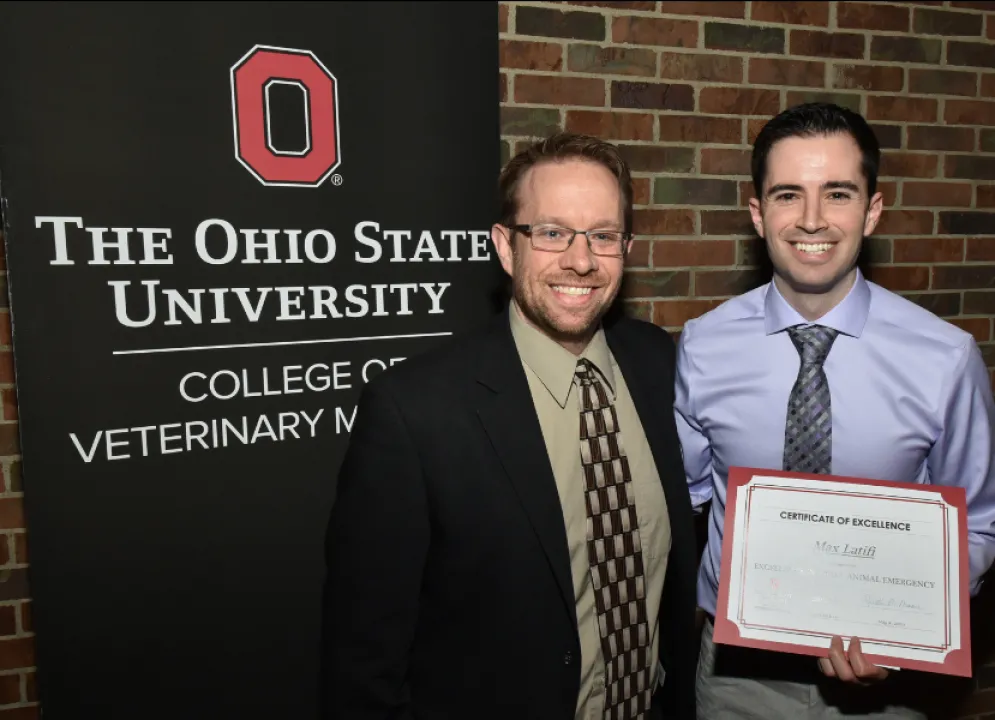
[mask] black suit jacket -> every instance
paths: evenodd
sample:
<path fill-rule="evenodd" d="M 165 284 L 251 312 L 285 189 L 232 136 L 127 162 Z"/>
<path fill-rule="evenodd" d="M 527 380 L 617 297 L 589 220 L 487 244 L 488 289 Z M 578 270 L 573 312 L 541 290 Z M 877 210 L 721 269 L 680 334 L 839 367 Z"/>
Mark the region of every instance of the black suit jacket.
<path fill-rule="evenodd" d="M 323 715 L 327 720 L 468 720 L 503 719 L 573 720 L 580 684 L 580 650 L 566 534 L 559 498 L 534 405 L 505 311 L 489 326 L 381 373 L 363 392 L 343 465 L 327 534 L 327 576 L 323 612 L 321 688 Z M 608 343 L 629 388 L 660 474 L 669 510 L 672 543 L 660 612 L 660 655 L 667 679 L 654 698 L 654 717 L 693 718 L 698 637 L 694 624 L 696 563 L 693 517 L 673 415 L 675 346 L 668 333 L 648 323 L 623 318 L 605 326 Z"/>

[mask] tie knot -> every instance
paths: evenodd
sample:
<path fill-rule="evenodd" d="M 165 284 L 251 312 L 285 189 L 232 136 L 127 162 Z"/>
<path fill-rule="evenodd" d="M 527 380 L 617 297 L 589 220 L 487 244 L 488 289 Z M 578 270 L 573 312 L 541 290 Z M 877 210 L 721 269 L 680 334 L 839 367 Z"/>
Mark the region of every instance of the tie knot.
<path fill-rule="evenodd" d="M 594 379 L 594 366 L 590 361 L 585 358 L 581 358 L 578 362 L 575 369 L 575 381 L 582 386 L 591 384 Z"/>
<path fill-rule="evenodd" d="M 821 366 L 825 361 L 838 334 L 837 330 L 819 325 L 811 325 L 807 326 L 796 326 L 788 329 L 789 334 L 800 356 L 803 365 L 812 365 Z"/>

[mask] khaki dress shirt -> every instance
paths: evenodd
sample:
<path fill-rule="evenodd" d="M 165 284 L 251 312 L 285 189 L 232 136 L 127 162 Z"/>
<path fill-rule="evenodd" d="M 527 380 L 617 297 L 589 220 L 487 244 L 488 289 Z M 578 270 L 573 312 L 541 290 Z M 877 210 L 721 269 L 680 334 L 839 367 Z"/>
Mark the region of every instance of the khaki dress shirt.
<path fill-rule="evenodd" d="M 601 647 L 586 539 L 587 516 L 580 450 L 578 392 L 573 380 L 577 360 L 585 357 L 598 369 L 615 404 L 624 448 L 629 460 L 643 554 L 647 594 L 647 611 L 652 647 L 651 658 L 658 658 L 659 638 L 658 618 L 671 541 L 671 533 L 665 497 L 654 459 L 624 379 L 609 350 L 603 329 L 599 330 L 583 353 L 577 357 L 529 324 L 513 301 L 510 314 L 512 334 L 522 361 L 546 446 L 562 508 L 568 543 L 581 651 L 580 691 L 575 716 L 575 720 L 602 720 L 605 701 L 605 667 Z M 663 681 L 659 664 L 654 661 L 652 680 L 654 684 Z"/>

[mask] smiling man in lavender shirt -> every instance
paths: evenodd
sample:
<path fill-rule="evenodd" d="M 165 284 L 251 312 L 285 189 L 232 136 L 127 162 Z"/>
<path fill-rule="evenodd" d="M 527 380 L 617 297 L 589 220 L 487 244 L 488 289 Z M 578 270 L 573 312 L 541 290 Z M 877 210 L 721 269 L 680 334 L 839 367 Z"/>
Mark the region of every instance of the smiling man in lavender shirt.
<path fill-rule="evenodd" d="M 714 645 L 711 632 L 719 581 L 727 473 L 731 466 L 797 470 L 810 461 L 819 473 L 966 488 L 971 590 L 975 594 L 995 555 L 995 463 L 992 458 L 995 411 L 988 374 L 977 345 L 969 334 L 862 277 L 856 263 L 863 238 L 873 232 L 882 211 L 882 194 L 875 189 L 880 150 L 872 130 L 860 115 L 831 104 L 807 104 L 784 111 L 765 126 L 754 144 L 752 170 L 756 198 L 749 201 L 753 224 L 765 243 L 775 271 L 772 282 L 729 301 L 685 326 L 679 345 L 675 411 L 694 506 L 711 501 L 707 543 L 698 579 L 698 603 L 706 615 L 699 661 L 697 694 L 699 718 L 921 718 L 914 690 L 916 673 L 890 671 L 867 662 L 856 639 L 846 650 L 838 637 L 822 659 Z M 822 406 L 828 437 L 800 437 L 788 409 L 802 407 L 804 392 L 820 394 L 813 404 Z M 801 371 L 815 381 L 795 387 Z"/>

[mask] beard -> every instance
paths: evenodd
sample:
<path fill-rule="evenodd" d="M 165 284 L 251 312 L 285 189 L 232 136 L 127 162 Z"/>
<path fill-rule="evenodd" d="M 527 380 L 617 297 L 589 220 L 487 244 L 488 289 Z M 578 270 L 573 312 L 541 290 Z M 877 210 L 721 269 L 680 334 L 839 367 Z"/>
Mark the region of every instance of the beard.
<path fill-rule="evenodd" d="M 568 311 L 555 312 L 544 302 L 541 294 L 533 292 L 532 288 L 538 283 L 530 280 L 520 268 L 516 268 L 513 283 L 513 297 L 521 312 L 532 324 L 557 343 L 565 345 L 569 344 L 586 343 L 595 333 L 614 298 L 614 294 L 603 302 L 573 313 Z M 583 284 L 584 280 L 580 275 L 562 279 L 569 283 Z"/>

